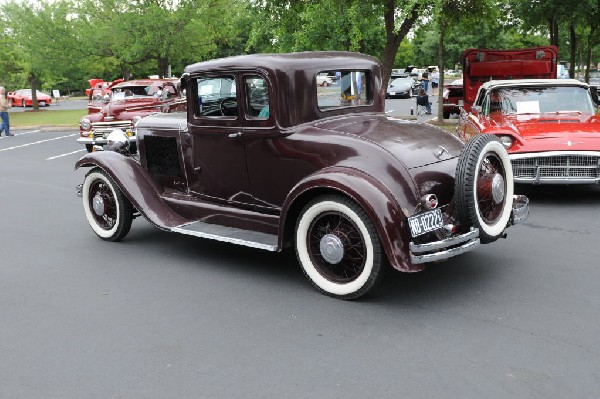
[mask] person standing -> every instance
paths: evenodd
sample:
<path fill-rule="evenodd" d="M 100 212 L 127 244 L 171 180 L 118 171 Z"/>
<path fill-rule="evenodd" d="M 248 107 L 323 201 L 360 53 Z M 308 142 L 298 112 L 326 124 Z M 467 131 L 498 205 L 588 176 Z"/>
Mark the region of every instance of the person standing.
<path fill-rule="evenodd" d="M 0 136 L 4 130 L 6 136 L 14 136 L 10 133 L 9 118 L 8 111 L 11 107 L 11 103 L 6 97 L 6 91 L 4 87 L 0 87 L 0 116 L 2 123 L 0 130 Z"/>
<path fill-rule="evenodd" d="M 431 86 L 431 95 L 433 96 L 437 96 L 438 94 L 439 80 L 439 74 L 437 70 L 438 69 L 433 69 L 430 76 Z"/>
<path fill-rule="evenodd" d="M 429 89 L 429 75 L 427 71 L 422 73 L 421 82 L 423 90 L 424 88 L 425 93 L 428 93 Z"/>

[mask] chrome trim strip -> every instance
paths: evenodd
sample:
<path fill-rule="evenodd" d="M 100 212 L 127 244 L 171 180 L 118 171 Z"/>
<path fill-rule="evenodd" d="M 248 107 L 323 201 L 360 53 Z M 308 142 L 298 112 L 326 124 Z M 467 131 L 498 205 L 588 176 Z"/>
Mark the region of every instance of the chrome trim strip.
<path fill-rule="evenodd" d="M 422 244 L 415 244 L 412 242 L 409 243 L 409 248 L 411 253 L 418 254 L 435 251 L 438 250 L 453 246 L 475 239 L 479 237 L 479 229 L 477 228 L 471 227 L 469 232 L 461 235 L 457 235 L 444 240 Z"/>
<path fill-rule="evenodd" d="M 517 183 L 540 184 L 562 184 L 566 185 L 581 184 L 600 184 L 600 178 L 578 178 L 566 177 L 558 179 L 559 178 L 530 178 L 514 177 L 514 182 Z"/>
<path fill-rule="evenodd" d="M 518 159 L 534 158 L 538 157 L 542 158 L 545 157 L 558 156 L 569 155 L 578 156 L 576 155 L 589 156 L 600 156 L 600 151 L 589 151 L 569 150 L 564 151 L 547 151 L 527 153 L 515 153 L 509 154 L 509 160 Z"/>
<path fill-rule="evenodd" d="M 181 228 L 181 226 L 173 227 L 170 231 L 202 238 L 212 239 L 218 241 L 231 243 L 249 247 L 254 248 L 261 249 L 274 252 L 277 251 L 277 246 L 265 244 L 229 237 L 212 234 L 208 233 L 204 233 L 199 231 L 192 231 L 185 229 Z"/>

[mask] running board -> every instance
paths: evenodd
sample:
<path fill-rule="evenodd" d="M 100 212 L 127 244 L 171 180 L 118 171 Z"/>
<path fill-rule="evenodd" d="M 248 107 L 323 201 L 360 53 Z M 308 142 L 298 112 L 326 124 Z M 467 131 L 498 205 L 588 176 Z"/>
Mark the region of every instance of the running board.
<path fill-rule="evenodd" d="M 225 242 L 271 251 L 277 251 L 278 236 L 264 233 L 246 230 L 201 222 L 199 221 L 173 227 L 171 231 L 183 234 Z"/>

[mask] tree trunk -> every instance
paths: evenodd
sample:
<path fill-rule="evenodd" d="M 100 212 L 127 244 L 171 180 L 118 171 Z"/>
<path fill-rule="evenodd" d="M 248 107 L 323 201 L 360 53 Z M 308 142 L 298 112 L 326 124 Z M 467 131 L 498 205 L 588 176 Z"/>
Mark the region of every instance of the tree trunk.
<path fill-rule="evenodd" d="M 32 106 L 34 111 L 39 111 L 39 106 L 37 98 L 37 78 L 34 72 L 30 72 L 28 75 L 28 80 L 30 87 L 32 95 Z"/>
<path fill-rule="evenodd" d="M 558 28 L 558 22 L 555 16 L 551 16 L 548 21 L 549 23 L 550 40 L 550 44 L 558 47 L 559 45 Z"/>
<path fill-rule="evenodd" d="M 438 56 L 438 70 L 439 74 L 438 85 L 438 91 L 437 102 L 438 100 L 437 114 L 438 122 L 444 122 L 443 113 L 443 102 L 444 68 L 445 61 L 444 57 L 445 47 L 444 41 L 447 24 L 445 20 L 441 17 L 439 27 L 439 33 Z"/>
<path fill-rule="evenodd" d="M 382 87 L 386 90 L 391 74 L 391 72 L 399 46 L 401 42 L 412 28 L 419 15 L 419 12 L 422 6 L 419 2 L 416 2 L 407 17 L 402 23 L 397 32 L 395 29 L 395 0 L 387 0 L 385 4 L 384 20 L 386 33 L 386 43 L 380 59 L 382 66 Z"/>
<path fill-rule="evenodd" d="M 159 58 L 157 59 L 158 73 L 160 78 L 164 78 L 168 76 L 169 59 L 167 58 Z"/>
<path fill-rule="evenodd" d="M 577 41 L 574 22 L 571 20 L 569 29 L 570 33 L 570 55 L 569 78 L 575 78 L 575 72 Z"/>

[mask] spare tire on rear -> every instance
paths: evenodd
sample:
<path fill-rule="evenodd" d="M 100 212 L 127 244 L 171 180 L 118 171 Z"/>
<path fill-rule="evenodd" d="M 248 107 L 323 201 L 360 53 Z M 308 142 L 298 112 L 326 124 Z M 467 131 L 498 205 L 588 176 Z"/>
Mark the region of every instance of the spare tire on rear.
<path fill-rule="evenodd" d="M 490 243 L 501 237 L 511 217 L 514 188 L 513 173 L 512 168 L 507 151 L 496 136 L 489 134 L 479 134 L 470 139 L 460 154 L 456 170 L 455 183 L 455 195 L 459 221 L 464 228 L 471 226 L 479 229 L 479 235 L 481 243 Z"/>

